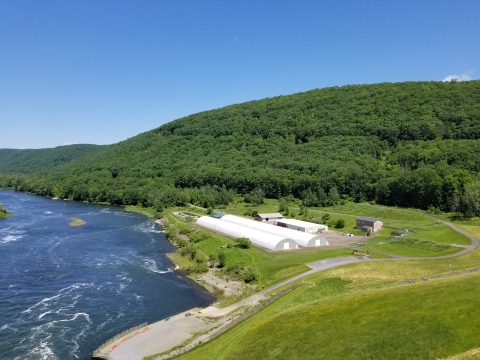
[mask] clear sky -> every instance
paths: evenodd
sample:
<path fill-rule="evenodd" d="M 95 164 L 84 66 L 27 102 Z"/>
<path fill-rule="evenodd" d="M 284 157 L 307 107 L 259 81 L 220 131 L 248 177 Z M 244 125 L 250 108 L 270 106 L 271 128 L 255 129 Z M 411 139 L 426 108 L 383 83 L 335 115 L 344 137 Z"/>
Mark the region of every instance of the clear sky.
<path fill-rule="evenodd" d="M 53 1 L 49 0 L 0 0 L 0 148 L 43 148 L 75 143 L 109 144 L 123 140 L 183 116 L 236 103 L 319 88 L 352 84 L 411 81 L 440 81 L 450 76 L 465 80 L 480 78 L 480 0 L 408 0 L 350 1 L 342 0 L 306 1 L 144 0 L 140 1 L 102 0 Z"/>

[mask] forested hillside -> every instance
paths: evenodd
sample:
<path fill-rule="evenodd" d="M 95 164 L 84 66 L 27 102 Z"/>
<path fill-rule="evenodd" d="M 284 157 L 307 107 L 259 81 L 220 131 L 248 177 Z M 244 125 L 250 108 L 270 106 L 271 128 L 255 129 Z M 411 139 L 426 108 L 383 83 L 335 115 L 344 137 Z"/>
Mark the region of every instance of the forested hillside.
<path fill-rule="evenodd" d="M 77 145 L 60 146 L 55 148 L 45 149 L 26 149 L 22 150 L 16 149 L 0 149 L 0 174 L 21 174 L 44 173 L 55 167 L 85 156 L 102 148 L 103 146 L 83 144 L 75 144 Z"/>
<path fill-rule="evenodd" d="M 480 81 L 462 82 L 418 82 L 349 86 L 322 89 L 244 103 L 188 116 L 114 145 L 107 146 L 86 156 L 50 170 L 45 174 L 4 180 L 19 189 L 65 198 L 160 207 L 188 202 L 214 206 L 229 201 L 234 193 L 255 192 L 277 198 L 289 195 L 304 199 L 308 205 L 322 205 L 337 201 L 342 196 L 358 201 L 375 200 L 383 204 L 423 208 L 432 207 L 480 215 L 480 188 L 477 182 L 480 163 Z"/>

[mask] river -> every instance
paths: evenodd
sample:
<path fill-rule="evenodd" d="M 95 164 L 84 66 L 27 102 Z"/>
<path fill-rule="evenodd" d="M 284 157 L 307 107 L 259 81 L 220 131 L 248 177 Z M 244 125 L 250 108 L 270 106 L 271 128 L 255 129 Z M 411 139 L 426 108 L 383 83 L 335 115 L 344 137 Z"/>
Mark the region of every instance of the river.
<path fill-rule="evenodd" d="M 125 211 L 119 207 L 50 199 L 11 190 L 0 191 L 0 201 L 8 211 L 16 214 L 0 221 L 0 359 L 90 359 L 94 349 L 105 341 L 124 330 L 144 322 L 153 322 L 197 306 L 205 306 L 213 301 L 212 297 L 196 284 L 171 271 L 171 265 L 165 254 L 175 250 L 162 233 L 158 224 L 142 215 Z M 86 225 L 78 227 L 69 227 L 70 216 L 84 220 Z"/>

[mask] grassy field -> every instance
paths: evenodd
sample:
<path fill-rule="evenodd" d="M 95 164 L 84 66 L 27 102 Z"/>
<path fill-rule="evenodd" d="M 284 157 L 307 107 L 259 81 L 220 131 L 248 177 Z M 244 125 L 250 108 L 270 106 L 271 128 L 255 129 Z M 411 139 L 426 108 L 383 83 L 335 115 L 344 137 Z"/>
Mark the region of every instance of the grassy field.
<path fill-rule="evenodd" d="M 316 287 L 303 286 L 293 291 L 253 317 L 240 324 L 217 339 L 178 358 L 180 359 L 319 359 L 436 359 L 453 355 L 480 346 L 480 339 L 477 335 L 477 319 L 480 314 L 480 299 L 475 295 L 480 283 L 480 273 L 458 277 L 374 291 L 353 295 L 348 290 L 348 282 L 340 279 L 325 279 L 317 283 Z"/>
<path fill-rule="evenodd" d="M 420 240 L 406 236 L 408 237 L 396 238 L 383 238 L 377 239 L 367 242 L 367 245 L 361 248 L 360 251 L 379 252 L 385 254 L 393 254 L 398 256 L 417 257 L 432 257 L 453 254 L 462 250 L 463 248 L 451 246 L 443 244 L 437 244 L 430 241 Z"/>

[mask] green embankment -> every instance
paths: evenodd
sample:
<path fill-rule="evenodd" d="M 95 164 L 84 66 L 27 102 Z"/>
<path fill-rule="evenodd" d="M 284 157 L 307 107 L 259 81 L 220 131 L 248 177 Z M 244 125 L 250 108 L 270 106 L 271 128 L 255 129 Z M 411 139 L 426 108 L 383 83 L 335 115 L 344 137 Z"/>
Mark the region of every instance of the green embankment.
<path fill-rule="evenodd" d="M 316 286 L 304 285 L 288 294 L 256 315 L 246 320 L 218 338 L 177 359 L 192 359 L 327 359 L 436 359 L 453 355 L 480 346 L 480 340 L 477 335 L 477 319 L 480 315 L 480 299 L 477 295 L 477 290 L 480 285 L 480 274 L 471 274 L 458 277 L 380 290 L 351 294 L 348 281 L 337 278 L 316 279 Z"/>
<path fill-rule="evenodd" d="M 480 346 L 480 341 L 476 335 L 475 319 L 480 313 L 476 290 L 480 284 L 480 273 L 461 275 L 464 271 L 480 268 L 480 250 L 462 256 L 446 259 L 364 262 L 332 269 L 304 278 L 305 283 L 219 337 L 178 358 L 195 359 L 202 358 L 223 359 L 267 358 L 282 359 L 369 359 L 373 358 L 414 359 L 432 359 L 445 358 Z M 469 240 L 441 223 L 412 210 L 392 208 L 375 205 L 350 203 L 343 206 L 309 210 L 320 215 L 327 212 L 333 216 L 345 216 L 353 225 L 356 214 L 382 218 L 386 227 L 382 234 L 360 249 L 378 249 L 398 255 L 403 252 L 410 256 L 434 256 L 443 255 L 460 249 L 447 244 L 468 244 Z M 351 252 L 347 249 L 318 249 L 272 253 L 253 248 L 246 250 L 233 247 L 221 249 L 227 253 L 227 264 L 239 263 L 254 268 L 261 276 L 259 282 L 267 286 L 307 270 L 305 263 L 329 257 L 344 256 Z M 222 245 L 234 245 L 233 240 L 207 231 L 210 237 L 196 243 L 204 253 L 217 254 Z M 388 235 L 392 229 L 408 228 L 411 234 L 398 239 L 404 242 L 395 245 Z M 463 222 L 457 226 L 479 237 L 480 229 L 477 222 Z M 240 215 L 250 207 L 237 204 L 222 210 Z M 255 207 L 262 211 L 278 211 L 278 203 L 270 199 L 266 205 Z M 458 275 L 444 280 L 433 278 L 450 274 Z M 169 220 L 180 223 L 179 219 L 168 213 Z M 191 213 L 201 214 L 201 210 L 189 209 Z M 353 237 L 354 241 L 363 237 Z"/>
<path fill-rule="evenodd" d="M 310 283 L 301 286 L 216 339 L 178 358 L 183 359 L 203 358 L 220 359 L 254 358 L 297 359 L 337 358 L 356 359 L 386 358 L 433 359 L 451 356 L 480 346 L 479 340 L 475 333 L 479 302 L 475 294 L 480 281 L 480 274 L 456 276 L 445 280 L 423 281 L 434 277 L 458 273 L 479 268 L 480 260 L 479 249 L 464 256 L 444 259 L 374 262 L 361 263 L 328 270 L 304 279 Z M 460 226 L 476 236 L 480 235 L 480 228 L 475 226 Z M 396 287 L 399 283 L 422 282 L 419 284 Z"/>

